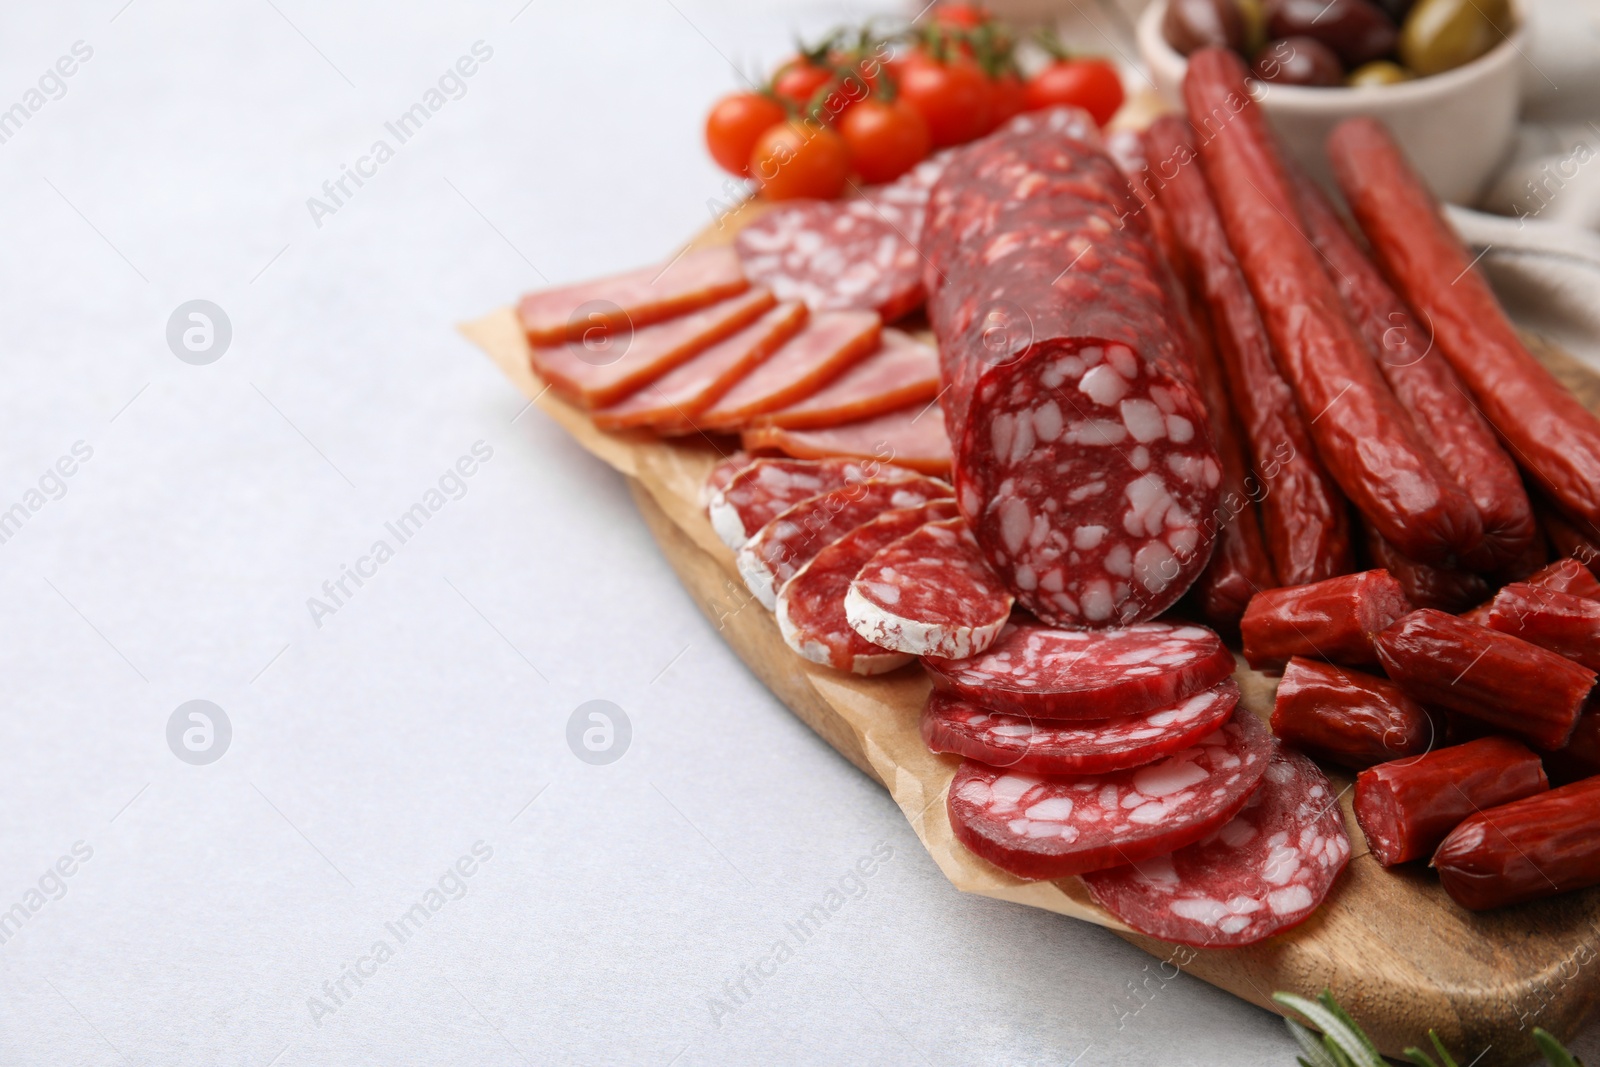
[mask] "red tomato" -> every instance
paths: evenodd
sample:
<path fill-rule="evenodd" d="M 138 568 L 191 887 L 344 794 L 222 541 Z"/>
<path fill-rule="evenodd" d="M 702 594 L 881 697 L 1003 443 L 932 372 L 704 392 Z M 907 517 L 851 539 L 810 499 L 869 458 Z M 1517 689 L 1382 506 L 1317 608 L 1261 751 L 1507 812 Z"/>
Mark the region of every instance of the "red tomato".
<path fill-rule="evenodd" d="M 888 181 L 898 177 L 926 157 L 931 147 L 931 137 L 926 122 L 920 114 L 902 100 L 888 102 L 871 97 L 850 107 L 839 121 L 839 131 L 847 145 L 856 172 L 868 183 Z"/>
<path fill-rule="evenodd" d="M 1025 109 L 1025 100 L 1026 88 L 1020 76 L 1014 72 L 1005 72 L 992 80 L 990 85 L 991 107 L 990 123 L 992 128 L 998 127 Z"/>
<path fill-rule="evenodd" d="M 814 64 L 803 57 L 797 56 L 781 66 L 773 78 L 772 92 L 799 108 L 804 108 L 819 89 L 831 79 L 832 73 L 827 67 Z"/>
<path fill-rule="evenodd" d="M 843 191 L 850 171 L 850 155 L 844 140 L 832 128 L 799 120 L 791 120 L 767 130 L 758 138 L 749 161 L 750 175 L 760 183 L 762 195 L 771 200 L 798 198 L 832 199 Z"/>
<path fill-rule="evenodd" d="M 724 97 L 714 105 L 707 118 L 705 132 L 707 146 L 713 158 L 724 170 L 741 177 L 749 177 L 749 164 L 752 151 L 759 136 L 769 128 L 785 121 L 787 115 L 782 105 L 770 97 L 756 93 L 735 93 Z"/>
<path fill-rule="evenodd" d="M 934 148 L 971 141 L 989 128 L 991 97 L 988 79 L 974 63 L 963 59 L 940 63 L 921 53 L 907 59 L 900 73 L 900 98 L 921 114 L 928 124 Z"/>
<path fill-rule="evenodd" d="M 1035 110 L 1061 105 L 1075 105 L 1088 111 L 1099 125 L 1104 125 L 1122 105 L 1125 95 L 1121 80 L 1114 66 L 1101 58 L 1057 59 L 1037 73 L 1026 85 L 1025 102 L 1027 110 Z"/>
<path fill-rule="evenodd" d="M 962 2 L 941 3 L 934 7 L 932 14 L 933 20 L 938 25 L 956 29 L 973 29 L 988 21 L 991 17 L 987 10 L 980 5 Z"/>

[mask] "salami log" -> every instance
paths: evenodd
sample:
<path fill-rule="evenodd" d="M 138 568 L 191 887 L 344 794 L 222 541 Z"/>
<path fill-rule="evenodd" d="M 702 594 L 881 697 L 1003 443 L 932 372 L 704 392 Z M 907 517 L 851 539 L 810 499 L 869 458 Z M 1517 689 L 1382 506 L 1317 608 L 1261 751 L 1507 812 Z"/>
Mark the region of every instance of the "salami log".
<path fill-rule="evenodd" d="M 732 386 L 697 421 L 704 430 L 736 430 L 758 416 L 807 398 L 879 348 L 881 321 L 873 312 L 847 311 L 813 314 L 804 328 L 768 358 Z"/>
<path fill-rule="evenodd" d="M 1040 618 L 1059 625 L 1109 626 L 1147 619 L 1173 605 L 1205 567 L 1212 549 L 1202 524 L 1215 506 L 1222 475 L 1165 268 L 1141 225 L 1121 225 L 1139 206 L 1122 173 L 1097 145 L 1051 129 L 1047 119 L 1033 119 L 964 148 L 947 167 L 931 195 L 925 244 L 935 285 L 928 306 L 941 351 L 944 411 L 950 436 L 958 504 L 992 565 L 1023 605 Z"/>
<path fill-rule="evenodd" d="M 1415 758 L 1401 759 L 1367 768 L 1357 775 L 1353 808 L 1374 856 L 1385 868 L 1431 854 L 1440 842 L 1467 817 L 1481 810 L 1544 792 L 1549 787 L 1538 756 L 1521 743 L 1495 735 L 1443 748 Z"/>
<path fill-rule="evenodd" d="M 960 516 L 926 524 L 882 549 L 861 567 L 844 598 L 845 614 L 854 631 L 872 644 L 913 655 L 963 658 L 982 652 L 993 643 L 1010 616 L 1013 600 L 990 569 Z"/>
<path fill-rule="evenodd" d="M 1589 569 L 1594 576 L 1600 579 L 1600 534 L 1585 532 L 1565 517 L 1545 508 L 1539 511 L 1541 523 L 1557 554 L 1575 559 Z"/>
<path fill-rule="evenodd" d="M 1189 746 L 1218 729 L 1231 716 L 1240 699 L 1239 687 L 1229 678 L 1217 686 L 1185 698 L 1170 706 L 1133 716 L 1094 722 L 1059 722 L 991 711 L 938 688 L 930 693 L 921 722 L 922 735 L 931 751 L 961 755 L 992 766 L 1043 775 L 1101 773 L 1143 766 Z"/>
<path fill-rule="evenodd" d="M 1445 890 L 1460 905 L 1472 910 L 1484 910 L 1539 899 L 1600 883 L 1600 835 L 1594 832 L 1600 816 L 1600 778 L 1591 778 L 1471 815 L 1442 842 L 1432 860 Z"/>
<path fill-rule="evenodd" d="M 1247 711 L 1236 711 L 1228 723 L 1191 746 L 1147 766 L 1101 775 L 1038 776 L 964 760 L 951 783 L 946 803 L 954 835 L 972 852 L 1015 876 L 1030 879 L 1054 879 L 1146 860 L 1199 840 L 1235 816 L 1260 781 L 1274 749 L 1266 726 Z"/>
<path fill-rule="evenodd" d="M 1010 623 L 987 652 L 965 659 L 945 660 L 926 658 L 923 664 L 937 686 L 987 708 L 1041 719 L 1109 719 L 1152 711 L 1218 685 L 1234 671 L 1234 658 L 1214 632 L 1198 626 L 1148 622 L 1114 630 L 1094 632 L 1058 629 L 1027 621 Z"/>
<path fill-rule="evenodd" d="M 531 345 L 546 346 L 579 340 L 593 331 L 624 333 L 688 313 L 745 291 L 749 285 L 734 250 L 723 247 L 687 253 L 666 265 L 654 265 L 620 275 L 548 289 L 525 296 L 518 305 L 518 316 Z"/>
<path fill-rule="evenodd" d="M 1485 416 L 1507 444 L 1515 458 L 1566 513 L 1600 530 L 1600 422 L 1527 351 L 1472 257 L 1442 215 L 1439 206 L 1380 123 L 1372 118 L 1343 121 L 1329 137 L 1327 147 L 1335 176 L 1387 276 L 1419 316 L 1430 322 L 1436 345 L 1467 386 Z"/>
<path fill-rule="evenodd" d="M 882 673 L 910 662 L 913 656 L 872 643 L 855 631 L 846 616 L 845 601 L 854 575 L 879 551 L 926 523 L 956 517 L 954 502 L 944 498 L 918 507 L 888 510 L 847 533 L 822 550 L 785 584 L 777 599 L 776 618 L 786 644 L 807 660 L 865 676 Z"/>
<path fill-rule="evenodd" d="M 1248 443 L 1255 474 L 1246 495 L 1259 502 L 1263 529 L 1280 584 L 1291 586 L 1309 584 L 1355 569 L 1347 502 L 1318 459 L 1291 387 L 1277 368 L 1268 334 L 1248 285 L 1230 246 L 1196 157 L 1187 123 L 1177 118 L 1157 119 L 1149 133 L 1160 202 L 1166 207 L 1195 283 L 1210 313 L 1225 382 Z"/>
<path fill-rule="evenodd" d="M 1517 559 L 1537 533 L 1532 509 L 1519 472 L 1446 359 L 1432 352 L 1434 340 L 1412 315 L 1338 217 L 1331 203 L 1303 172 L 1296 170 L 1292 175 L 1297 201 L 1311 240 L 1326 259 L 1327 272 L 1383 374 L 1423 438 L 1479 510 L 1485 532 L 1481 545 L 1463 558 L 1474 569 L 1493 570 Z"/>
<path fill-rule="evenodd" d="M 741 230 L 734 243 L 746 275 L 755 283 L 771 288 L 780 299 L 804 301 L 813 311 L 857 310 L 877 312 L 885 322 L 893 322 L 921 306 L 924 296 L 921 253 L 885 215 L 860 201 L 796 201 L 771 208 Z"/>
<path fill-rule="evenodd" d="M 547 347 L 534 346 L 530 351 L 531 366 L 559 396 L 587 409 L 613 405 L 718 342 L 744 329 L 774 307 L 775 299 L 768 289 L 754 289 L 679 317 L 629 331 L 606 333 L 598 331 Z"/>
<path fill-rule="evenodd" d="M 1525 641 L 1429 608 L 1406 615 L 1378 636 L 1375 642 L 1381 663 L 1392 680 L 1418 701 L 1470 716 L 1549 750 L 1565 746 L 1596 680 L 1596 673 L 1566 658 Z"/>
<path fill-rule="evenodd" d="M 1351 856 L 1351 845 L 1334 792 L 1322 770 L 1301 754 L 1281 751 L 1273 755 L 1259 788 L 1235 818 L 1201 841 L 1136 864 L 1088 874 L 1084 879 L 1095 901 L 1137 931 L 1170 942 L 1206 948 L 1229 948 L 1252 944 L 1303 922 L 1322 903 Z"/>
<path fill-rule="evenodd" d="M 741 436 L 743 446 L 750 450 L 775 450 L 794 457 L 813 458 L 834 456 L 863 458 L 880 457 L 924 473 L 945 476 L 951 470 L 951 453 L 942 413 L 936 404 L 916 405 L 859 421 L 818 430 L 789 430 L 778 427 L 760 426 L 745 430 Z"/>
<path fill-rule="evenodd" d="M 736 563 L 748 589 L 765 608 L 775 611 L 778 592 L 816 554 L 856 527 L 889 509 L 918 507 L 936 499 L 949 498 L 951 488 L 944 482 L 922 476 L 907 479 L 871 480 L 849 485 L 800 501 L 764 525 L 737 550 Z"/>
<path fill-rule="evenodd" d="M 914 405 L 924 406 L 935 398 L 939 388 L 937 351 L 900 330 L 884 329 L 880 348 L 812 395 L 796 403 L 758 417 L 757 423 L 795 429 L 831 427 L 858 421 Z"/>
<path fill-rule="evenodd" d="M 1368 555 L 1374 566 L 1388 571 L 1398 583 L 1407 600 L 1414 607 L 1428 607 L 1451 613 L 1459 612 L 1487 596 L 1491 588 L 1486 578 L 1481 575 L 1448 563 L 1436 565 L 1421 563 L 1406 556 L 1381 536 L 1370 524 L 1362 523 Z"/>
<path fill-rule="evenodd" d="M 1600 671 L 1600 601 L 1525 583 L 1513 583 L 1502 588 L 1493 599 L 1486 624 L 1491 628 L 1517 637 L 1568 658 L 1592 670 Z"/>
<path fill-rule="evenodd" d="M 1431 563 L 1476 548 L 1484 533 L 1478 510 L 1428 446 L 1382 376 L 1351 323 L 1318 254 L 1304 236 L 1277 146 L 1257 103 L 1247 94 L 1245 66 L 1236 54 L 1214 46 L 1191 54 L 1183 86 L 1191 120 L 1200 128 L 1199 155 L 1231 245 L 1256 298 L 1282 370 L 1294 390 L 1320 458 L 1344 493 L 1387 539 L 1413 558 Z"/>
<path fill-rule="evenodd" d="M 771 355 L 803 327 L 807 317 L 806 305 L 794 302 L 778 304 L 744 329 L 713 345 L 621 401 L 592 413 L 595 426 L 608 431 L 644 427 L 666 434 L 687 434 L 699 430 L 694 420 L 734 384 Z"/>
<path fill-rule="evenodd" d="M 835 489 L 868 481 L 908 480 L 917 477 L 915 472 L 874 459 L 789 460 L 769 458 L 747 459 L 745 465 L 727 477 L 725 484 L 712 493 L 707 508 L 711 523 L 721 540 L 731 548 L 737 549 L 752 535 L 778 515 L 799 502 Z"/>
<path fill-rule="evenodd" d="M 1378 660 L 1372 639 L 1412 609 L 1394 578 L 1382 569 L 1346 575 L 1313 584 L 1265 591 L 1253 598 L 1240 624 L 1244 656 L 1251 666 L 1259 670 L 1282 668 L 1294 655 L 1358 666 L 1377 664 Z"/>
<path fill-rule="evenodd" d="M 1288 663 L 1276 693 L 1271 722 L 1273 733 L 1282 741 L 1327 762 L 1358 770 L 1380 763 L 1425 753 L 1435 744 L 1435 727 L 1425 709 L 1391 682 L 1363 673 L 1295 656 Z"/>

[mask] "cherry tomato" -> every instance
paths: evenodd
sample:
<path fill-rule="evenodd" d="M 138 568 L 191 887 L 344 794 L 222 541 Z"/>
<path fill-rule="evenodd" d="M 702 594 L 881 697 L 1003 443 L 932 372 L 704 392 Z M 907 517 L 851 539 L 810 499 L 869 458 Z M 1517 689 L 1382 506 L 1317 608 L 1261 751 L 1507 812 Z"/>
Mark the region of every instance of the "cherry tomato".
<path fill-rule="evenodd" d="M 798 55 L 780 67 L 772 80 L 772 91 L 798 108 L 804 108 L 820 88 L 831 79 L 832 73 L 827 67 L 813 63 Z"/>
<path fill-rule="evenodd" d="M 1018 74 L 1008 71 L 1001 74 L 990 82 L 991 107 L 990 122 L 991 128 L 996 128 L 1026 109 L 1026 87 Z"/>
<path fill-rule="evenodd" d="M 757 140 L 768 128 L 786 121 L 786 114 L 782 105 L 770 97 L 756 93 L 735 93 L 724 97 L 715 104 L 708 115 L 705 132 L 707 146 L 714 160 L 725 170 L 737 176 L 748 177 L 751 154 Z"/>
<path fill-rule="evenodd" d="M 877 98 L 869 98 L 850 107 L 839 120 L 838 129 L 847 146 L 856 172 L 868 183 L 888 181 L 898 177 L 926 157 L 932 145 L 927 123 L 921 115 L 902 100 L 887 102 Z"/>
<path fill-rule="evenodd" d="M 987 10 L 980 5 L 962 2 L 938 3 L 932 11 L 933 22 L 941 26 L 957 29 L 974 29 L 988 21 L 991 17 Z"/>
<path fill-rule="evenodd" d="M 1061 105 L 1075 105 L 1088 111 L 1098 124 L 1103 126 L 1121 106 L 1125 96 L 1120 76 L 1111 64 L 1099 58 L 1057 59 L 1036 74 L 1026 85 L 1025 101 L 1027 110 L 1035 110 Z"/>
<path fill-rule="evenodd" d="M 760 183 L 762 195 L 771 200 L 802 198 L 833 199 L 844 190 L 850 168 L 849 150 L 840 135 L 829 127 L 799 120 L 791 120 L 766 130 L 757 140 L 749 161 L 750 175 Z"/>
<path fill-rule="evenodd" d="M 899 97 L 921 114 L 928 124 L 934 148 L 966 142 L 989 129 L 991 96 L 988 80 L 977 65 L 963 58 L 941 63 L 923 54 L 917 54 L 907 59 L 900 72 Z"/>

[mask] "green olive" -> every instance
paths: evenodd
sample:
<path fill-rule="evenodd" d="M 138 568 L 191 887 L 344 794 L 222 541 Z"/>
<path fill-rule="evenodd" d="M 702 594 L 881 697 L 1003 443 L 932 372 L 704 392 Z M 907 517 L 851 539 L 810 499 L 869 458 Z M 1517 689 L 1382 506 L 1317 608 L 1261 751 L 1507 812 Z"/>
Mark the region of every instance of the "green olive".
<path fill-rule="evenodd" d="M 1423 76 L 1439 73 L 1462 65 L 1484 54 L 1500 41 L 1511 20 L 1508 0 L 1419 0 L 1402 25 L 1398 51 L 1405 65 Z"/>
<path fill-rule="evenodd" d="M 1399 65 L 1390 61 L 1382 60 L 1375 60 L 1362 65 L 1346 75 L 1345 83 L 1350 86 L 1377 86 L 1393 84 L 1410 80 L 1414 77 L 1412 73 Z"/>
<path fill-rule="evenodd" d="M 1244 29 L 1244 45 L 1243 54 L 1248 57 L 1253 56 L 1266 42 L 1266 12 L 1262 0 L 1233 0 L 1242 18 Z"/>

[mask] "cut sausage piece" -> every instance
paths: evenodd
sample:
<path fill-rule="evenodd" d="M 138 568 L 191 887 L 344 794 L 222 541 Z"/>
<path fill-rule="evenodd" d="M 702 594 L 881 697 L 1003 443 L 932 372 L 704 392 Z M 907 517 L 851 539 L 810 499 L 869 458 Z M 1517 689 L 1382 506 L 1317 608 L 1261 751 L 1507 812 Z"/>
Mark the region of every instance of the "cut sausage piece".
<path fill-rule="evenodd" d="M 1571 594 L 1522 583 L 1513 583 L 1502 588 L 1493 599 L 1486 624 L 1491 628 L 1517 637 L 1568 658 L 1592 670 L 1600 671 L 1600 602 Z"/>
<path fill-rule="evenodd" d="M 951 491 L 947 483 L 923 476 L 904 479 L 866 481 L 848 485 L 799 502 L 775 517 L 748 539 L 737 551 L 736 562 L 748 589 L 766 609 L 775 611 L 777 596 L 783 585 L 824 548 L 863 523 L 890 509 L 918 507 L 936 499 L 949 498 Z"/>
<path fill-rule="evenodd" d="M 667 435 L 697 432 L 696 418 L 730 387 L 766 359 L 803 327 L 807 317 L 806 305 L 795 302 L 780 303 L 741 331 L 715 344 L 618 403 L 592 413 L 594 425 L 607 430 L 647 427 Z"/>
<path fill-rule="evenodd" d="M 964 760 L 951 783 L 946 803 L 954 835 L 972 852 L 1015 876 L 1028 879 L 1056 879 L 1149 859 L 1200 840 L 1235 816 L 1263 777 L 1275 745 L 1265 725 L 1248 711 L 1236 710 L 1229 722 L 1191 746 L 1147 766 L 1099 775 L 1039 776 Z"/>
<path fill-rule="evenodd" d="M 709 518 L 720 539 L 731 548 L 737 549 L 752 535 L 778 515 L 799 502 L 835 489 L 871 480 L 887 481 L 917 478 L 916 472 L 875 460 L 835 459 L 794 460 L 762 458 L 747 461 L 746 465 L 729 477 L 725 485 L 713 493 L 708 504 Z"/>
<path fill-rule="evenodd" d="M 618 275 L 535 292 L 521 299 L 517 313 L 531 345 L 554 345 L 567 340 L 578 340 L 591 331 L 627 332 L 696 310 L 744 291 L 750 287 L 734 250 L 720 246 L 686 254 L 665 266 L 655 265 Z"/>
<path fill-rule="evenodd" d="M 1427 752 L 1435 742 L 1435 727 L 1424 708 L 1392 683 L 1371 675 L 1297 657 L 1290 659 L 1277 690 L 1270 723 L 1277 738 L 1321 760 L 1358 770 L 1377 764 Z"/>
<path fill-rule="evenodd" d="M 1537 534 L 1533 513 L 1520 473 L 1446 359 L 1432 353 L 1433 337 L 1419 324 L 1346 228 L 1323 193 L 1303 171 L 1291 168 L 1292 185 L 1311 240 L 1326 259 L 1329 275 L 1384 376 L 1425 441 L 1472 500 L 1483 520 L 1484 541 L 1463 560 L 1476 569 L 1492 570 L 1515 561 Z"/>
<path fill-rule="evenodd" d="M 754 289 L 692 313 L 638 329 L 607 334 L 597 331 L 554 346 L 532 348 L 530 356 L 533 369 L 558 395 L 584 408 L 598 408 L 614 404 L 716 343 L 742 330 L 772 308 L 776 301 L 768 289 Z"/>
<path fill-rule="evenodd" d="M 963 519 L 958 517 L 922 526 L 879 551 L 859 569 L 844 599 L 844 609 L 851 629 L 872 644 L 913 655 L 963 658 L 982 652 L 993 643 L 1010 616 L 1013 600 L 989 567 Z"/>
<path fill-rule="evenodd" d="M 1279 370 L 1261 314 L 1227 238 L 1212 195 L 1200 170 L 1187 121 L 1163 117 L 1150 127 L 1151 154 L 1164 163 L 1156 189 L 1212 318 L 1225 382 L 1249 445 L 1257 481 L 1248 495 L 1260 501 L 1262 526 L 1280 584 L 1291 586 L 1310 584 L 1355 569 L 1347 503 L 1318 458 L 1292 389 Z"/>
<path fill-rule="evenodd" d="M 801 201 L 770 208 L 739 232 L 734 245 L 748 277 L 755 283 L 768 286 L 782 299 L 802 300 L 815 311 L 858 310 L 877 312 L 886 323 L 897 320 L 923 304 L 922 257 L 915 247 L 887 217 L 861 201 Z"/>
<path fill-rule="evenodd" d="M 1484 599 L 1490 592 L 1490 585 L 1483 576 L 1448 564 L 1435 565 L 1418 562 L 1406 556 L 1368 524 L 1363 523 L 1368 554 L 1375 565 L 1388 571 L 1398 584 L 1407 601 L 1415 608 L 1427 607 L 1453 613 L 1458 612 Z"/>
<path fill-rule="evenodd" d="M 1238 815 L 1204 840 L 1136 864 L 1088 874 L 1084 880 L 1096 902 L 1137 931 L 1165 941 L 1206 948 L 1229 948 L 1252 944 L 1303 922 L 1323 901 L 1351 856 L 1351 845 L 1335 793 L 1324 773 L 1299 753 L 1280 751 L 1271 758 L 1261 785 Z"/>
<path fill-rule="evenodd" d="M 1424 705 L 1449 709 L 1526 739 L 1541 748 L 1558 749 L 1565 745 L 1596 682 L 1596 672 L 1528 642 L 1432 609 L 1421 609 L 1402 618 L 1375 638 L 1378 656 L 1388 676 Z"/>
<path fill-rule="evenodd" d="M 854 576 L 877 552 L 927 522 L 951 519 L 958 515 L 953 500 L 942 499 L 918 507 L 888 510 L 843 535 L 818 553 L 780 590 L 775 611 L 780 631 L 789 647 L 809 661 L 863 675 L 883 673 L 910 662 L 911 655 L 874 644 L 856 632 L 847 619 L 844 602 Z"/>
<path fill-rule="evenodd" d="M 1372 638 L 1412 610 L 1399 585 L 1387 571 L 1379 569 L 1341 576 L 1308 585 L 1264 591 L 1253 598 L 1241 622 L 1244 657 L 1257 670 L 1282 668 L 1293 655 L 1358 666 L 1378 663 Z"/>
<path fill-rule="evenodd" d="M 899 330 L 884 329 L 880 348 L 817 392 L 795 404 L 757 417 L 757 423 L 795 429 L 830 427 L 861 420 L 933 400 L 939 389 L 938 352 Z"/>
<path fill-rule="evenodd" d="M 938 688 L 930 693 L 921 722 L 922 735 L 931 751 L 962 755 L 996 767 L 1043 775 L 1103 773 L 1146 765 L 1192 744 L 1218 729 L 1232 714 L 1240 698 L 1239 688 L 1231 678 L 1216 686 L 1171 705 L 1138 715 L 1097 722 L 1067 723 L 991 711 Z"/>
<path fill-rule="evenodd" d="M 986 652 L 964 659 L 924 659 L 924 665 L 936 685 L 987 708 L 1038 718 L 1059 719 L 1106 719 L 1140 714 L 1171 705 L 1188 696 L 1215 687 L 1234 672 L 1234 658 L 1215 633 L 1201 626 L 1153 622 L 1107 631 L 1062 630 L 1031 622 L 1012 622 Z"/>
<path fill-rule="evenodd" d="M 1226 116 L 1212 136 L 1199 140 L 1199 155 L 1231 245 L 1251 287 L 1274 345 L 1280 369 L 1293 387 L 1321 459 L 1346 496 L 1390 541 L 1412 558 L 1431 563 L 1476 548 L 1483 535 L 1482 519 L 1473 503 L 1422 438 L 1366 350 L 1316 252 L 1304 235 L 1274 136 L 1268 128 L 1260 105 L 1249 95 L 1245 63 L 1229 50 L 1211 46 L 1192 54 L 1183 82 L 1190 115 Z"/>
<path fill-rule="evenodd" d="M 804 329 L 732 387 L 697 420 L 707 430 L 736 430 L 757 416 L 788 406 L 810 395 L 866 357 L 879 346 L 881 326 L 878 316 L 871 312 L 831 312 L 812 315 Z"/>
<path fill-rule="evenodd" d="M 1471 910 L 1483 910 L 1547 897 L 1600 883 L 1600 835 L 1594 832 L 1600 817 L 1600 777 L 1594 777 L 1471 815 L 1443 841 L 1431 860 L 1445 890 L 1459 904 Z"/>
<path fill-rule="evenodd" d="M 1207 564 L 1213 547 L 1203 523 L 1215 507 L 1222 475 L 1203 403 L 1195 388 L 1189 342 L 1167 269 L 1142 226 L 1123 224 L 1140 206 L 1119 168 L 1093 141 L 1052 129 L 1047 118 L 1014 125 L 957 153 L 931 194 L 925 248 L 936 283 L 928 313 L 939 343 L 958 504 L 990 562 L 1023 606 L 1045 621 L 1068 626 L 1116 626 L 1154 617 L 1178 600 Z"/>
<path fill-rule="evenodd" d="M 809 430 L 788 430 L 776 427 L 757 427 L 745 430 L 742 435 L 742 445 L 749 450 L 773 449 L 795 457 L 813 458 L 831 456 L 853 457 L 866 460 L 874 457 L 932 475 L 948 475 L 951 468 L 951 451 L 941 410 L 934 404 L 912 406 L 871 418 L 825 429 Z"/>
<path fill-rule="evenodd" d="M 868 187 L 860 201 L 850 201 L 853 210 L 870 211 L 880 216 L 899 232 L 912 246 L 919 243 L 924 222 L 929 194 L 956 150 L 946 149 L 935 153 L 892 182 Z"/>
<path fill-rule="evenodd" d="M 1356 776 L 1353 810 L 1374 856 L 1386 867 L 1429 855 L 1454 828 L 1475 812 L 1540 793 L 1549 788 L 1539 757 L 1520 742 L 1495 735 L 1444 748 L 1416 757 L 1375 765 Z"/>
<path fill-rule="evenodd" d="M 741 449 L 727 455 L 716 464 L 708 474 L 700 492 L 700 502 L 702 507 L 708 508 L 716 495 L 724 490 L 736 475 L 756 461 L 750 455 Z"/>

